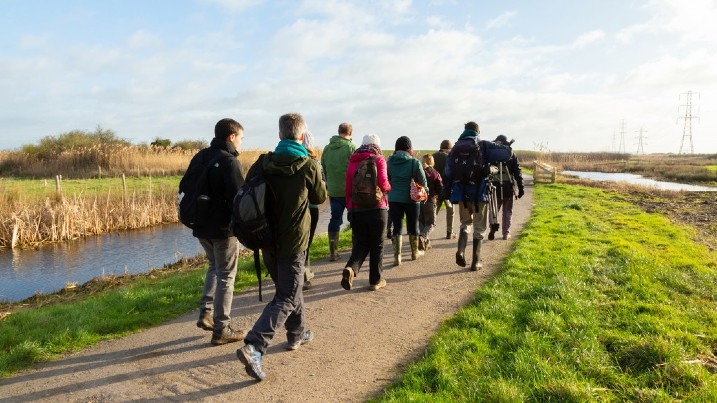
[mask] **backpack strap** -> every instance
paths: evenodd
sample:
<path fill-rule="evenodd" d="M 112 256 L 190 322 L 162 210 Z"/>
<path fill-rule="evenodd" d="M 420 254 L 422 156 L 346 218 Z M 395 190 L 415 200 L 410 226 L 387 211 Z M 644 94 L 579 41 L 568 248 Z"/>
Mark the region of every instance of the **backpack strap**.
<path fill-rule="evenodd" d="M 258 281 L 259 301 L 263 301 L 262 294 L 262 286 L 261 273 L 260 254 L 259 249 L 255 250 L 254 251 L 254 264 L 257 277 Z"/>

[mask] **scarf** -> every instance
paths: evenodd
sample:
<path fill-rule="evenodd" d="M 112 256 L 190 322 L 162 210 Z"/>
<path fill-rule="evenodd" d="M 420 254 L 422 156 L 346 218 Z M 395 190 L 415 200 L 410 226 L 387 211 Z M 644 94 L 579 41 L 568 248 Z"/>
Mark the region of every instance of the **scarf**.
<path fill-rule="evenodd" d="M 299 157 L 304 157 L 309 155 L 307 149 L 300 143 L 294 140 L 288 139 L 281 139 L 274 151 L 275 154 L 280 155 L 287 155 Z"/>
<path fill-rule="evenodd" d="M 356 149 L 355 153 L 362 153 L 369 152 L 374 154 L 378 156 L 382 154 L 381 150 L 379 146 L 375 144 L 365 144 L 360 146 L 360 147 Z"/>

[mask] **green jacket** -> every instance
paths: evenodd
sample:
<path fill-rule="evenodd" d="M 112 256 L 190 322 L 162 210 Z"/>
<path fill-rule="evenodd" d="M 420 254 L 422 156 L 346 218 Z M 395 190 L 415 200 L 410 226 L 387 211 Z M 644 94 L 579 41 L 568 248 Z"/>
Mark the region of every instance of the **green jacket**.
<path fill-rule="evenodd" d="M 390 156 L 387 162 L 387 171 L 391 189 L 388 194 L 388 202 L 414 203 L 410 196 L 410 185 L 411 179 L 425 188 L 427 185 L 425 174 L 420 162 L 405 151 L 398 151 Z"/>
<path fill-rule="evenodd" d="M 329 144 L 323 149 L 321 157 L 321 166 L 324 171 L 329 197 L 345 197 L 345 180 L 348 163 L 350 157 L 357 148 L 350 139 L 346 139 L 338 135 L 331 136 Z"/>
<path fill-rule="evenodd" d="M 276 250 L 278 256 L 287 256 L 304 251 L 308 248 L 311 218 L 308 209 L 309 203 L 316 204 L 322 204 L 327 198 L 326 188 L 322 180 L 320 169 L 317 161 L 307 156 L 294 156 L 269 152 L 264 159 L 264 175 L 275 195 L 275 201 L 272 207 L 272 213 L 275 220 L 275 231 L 277 237 Z M 246 176 L 251 177 L 252 171 Z"/>

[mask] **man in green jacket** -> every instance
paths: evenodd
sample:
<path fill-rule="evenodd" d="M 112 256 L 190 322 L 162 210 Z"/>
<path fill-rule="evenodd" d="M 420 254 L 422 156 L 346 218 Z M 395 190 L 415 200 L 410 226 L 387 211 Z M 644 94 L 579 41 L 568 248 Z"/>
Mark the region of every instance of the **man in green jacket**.
<path fill-rule="evenodd" d="M 340 228 L 343 222 L 343 215 L 346 208 L 345 187 L 346 175 L 349 159 L 352 154 L 356 150 L 356 146 L 352 142 L 352 125 L 349 123 L 340 123 L 338 130 L 338 135 L 332 136 L 329 143 L 323 150 L 321 158 L 321 164 L 326 182 L 331 210 L 331 217 L 328 226 L 328 232 L 330 251 L 330 261 L 336 261 L 341 257 L 338 253 L 338 247 Z"/>
<path fill-rule="evenodd" d="M 279 118 L 279 133 L 280 141 L 274 152 L 269 152 L 263 160 L 264 176 L 274 194 L 270 211 L 275 227 L 276 243 L 274 248 L 262 250 L 264 261 L 275 284 L 275 296 L 266 306 L 251 330 L 244 339 L 245 346 L 237 350 L 237 356 L 245 366 L 247 373 L 259 381 L 266 377 L 261 365 L 261 360 L 276 332 L 284 326 L 287 332 L 288 350 L 294 350 L 313 339 L 313 333 L 306 328 L 305 320 L 303 290 L 305 257 L 309 243 L 310 225 L 309 203 L 320 204 L 326 200 L 327 193 L 317 160 L 311 158 L 302 143 L 306 130 L 306 125 L 302 116 L 297 113 L 289 113 Z M 252 178 L 253 168 L 246 177 Z"/>

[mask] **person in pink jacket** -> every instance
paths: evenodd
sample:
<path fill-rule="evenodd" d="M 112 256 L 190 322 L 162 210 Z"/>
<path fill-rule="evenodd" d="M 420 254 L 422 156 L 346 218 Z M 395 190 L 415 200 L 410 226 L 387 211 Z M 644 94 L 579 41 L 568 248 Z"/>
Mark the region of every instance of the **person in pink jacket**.
<path fill-rule="evenodd" d="M 359 272 L 361 267 L 367 256 L 369 256 L 369 288 L 374 291 L 386 286 L 386 281 L 382 276 L 382 268 L 384 232 L 388 218 L 388 204 L 386 195 L 391 188 L 387 175 L 386 161 L 381 152 L 379 136 L 373 134 L 369 134 L 363 137 L 362 145 L 351 155 L 346 174 L 346 204 L 349 214 L 353 238 L 351 255 L 342 273 L 341 286 L 348 291 L 352 288 L 354 278 Z M 376 182 L 378 189 L 373 193 L 376 197 L 375 202 L 368 202 L 362 206 L 354 195 L 354 180 L 361 163 L 371 157 L 375 158 L 376 172 Z"/>

